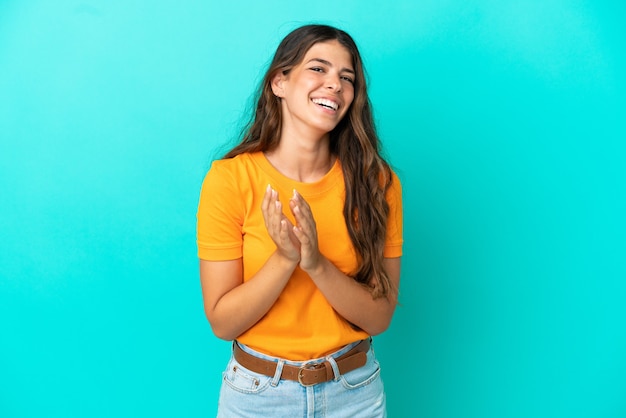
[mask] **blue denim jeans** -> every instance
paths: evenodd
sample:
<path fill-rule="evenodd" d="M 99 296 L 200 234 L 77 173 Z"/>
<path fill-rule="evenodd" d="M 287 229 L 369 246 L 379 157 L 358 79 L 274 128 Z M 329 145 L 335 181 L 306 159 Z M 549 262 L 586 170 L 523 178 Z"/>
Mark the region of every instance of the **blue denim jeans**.
<path fill-rule="evenodd" d="M 295 381 L 280 379 L 280 373 L 284 364 L 294 365 L 298 367 L 304 364 L 328 361 L 334 366 L 334 359 L 348 351 L 359 342 L 349 345 L 326 357 L 305 362 L 292 362 L 259 353 L 242 344 L 238 344 L 244 351 L 261 358 L 277 362 L 276 376 L 270 377 L 250 371 L 239 364 L 232 356 L 223 375 L 218 407 L 218 418 L 242 418 L 249 417 L 280 418 L 319 418 L 323 417 L 338 418 L 373 418 L 386 417 L 386 405 L 383 384 L 380 374 L 380 369 L 372 348 L 368 351 L 366 365 L 340 376 L 335 366 L 335 380 L 306 387 Z"/>

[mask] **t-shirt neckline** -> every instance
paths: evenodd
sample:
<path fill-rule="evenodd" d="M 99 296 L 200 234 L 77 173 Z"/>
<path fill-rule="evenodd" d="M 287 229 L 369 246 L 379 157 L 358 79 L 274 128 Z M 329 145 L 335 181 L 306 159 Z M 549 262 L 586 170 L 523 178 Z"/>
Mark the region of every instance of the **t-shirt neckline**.
<path fill-rule="evenodd" d="M 289 178 L 274 167 L 269 161 L 263 152 L 256 152 L 250 154 L 251 159 L 278 184 L 271 186 L 274 187 L 281 186 L 288 189 L 295 189 L 304 196 L 309 195 L 313 195 L 326 192 L 336 185 L 342 176 L 341 165 L 337 157 L 335 161 L 328 172 L 320 179 L 314 182 L 302 182 Z"/>

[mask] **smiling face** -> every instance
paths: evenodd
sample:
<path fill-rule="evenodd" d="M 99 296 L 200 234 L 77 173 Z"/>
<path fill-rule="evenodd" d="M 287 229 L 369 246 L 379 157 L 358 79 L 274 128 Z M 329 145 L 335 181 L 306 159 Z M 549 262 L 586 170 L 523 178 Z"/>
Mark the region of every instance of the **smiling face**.
<path fill-rule="evenodd" d="M 334 129 L 346 114 L 354 98 L 354 85 L 355 75 L 350 52 L 337 41 L 333 41 L 315 43 L 306 53 L 301 63 L 295 66 L 286 74 L 279 72 L 272 80 L 272 89 L 275 95 L 281 98 L 283 132 L 294 129 L 300 134 L 324 136 Z"/>

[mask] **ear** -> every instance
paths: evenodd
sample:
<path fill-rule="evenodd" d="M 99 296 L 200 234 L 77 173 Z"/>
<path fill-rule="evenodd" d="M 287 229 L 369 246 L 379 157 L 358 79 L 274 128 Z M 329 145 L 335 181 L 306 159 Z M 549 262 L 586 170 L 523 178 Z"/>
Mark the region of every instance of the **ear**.
<path fill-rule="evenodd" d="M 281 72 L 283 71 L 279 71 L 272 79 L 271 83 L 271 87 L 273 92 L 276 97 L 283 98 L 284 96 L 284 81 L 286 80 L 286 76 Z"/>

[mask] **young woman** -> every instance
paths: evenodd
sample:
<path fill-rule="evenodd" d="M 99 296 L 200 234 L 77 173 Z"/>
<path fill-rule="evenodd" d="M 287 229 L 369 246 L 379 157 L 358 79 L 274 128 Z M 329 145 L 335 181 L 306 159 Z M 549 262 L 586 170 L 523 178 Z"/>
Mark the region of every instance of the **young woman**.
<path fill-rule="evenodd" d="M 197 238 L 205 313 L 217 338 L 233 341 L 233 354 L 224 374 L 217 416 L 230 417 L 376 417 L 385 416 L 385 397 L 378 364 L 371 346 L 371 337 L 388 328 L 397 302 L 402 248 L 402 209 L 400 182 L 380 154 L 360 54 L 352 38 L 342 30 L 322 25 L 307 25 L 294 30 L 280 43 L 260 88 L 255 114 L 241 143 L 212 165 L 203 183 L 198 211 Z"/>

